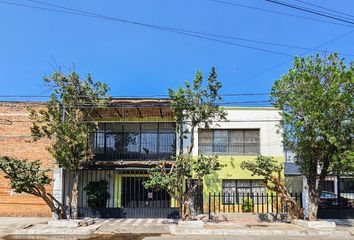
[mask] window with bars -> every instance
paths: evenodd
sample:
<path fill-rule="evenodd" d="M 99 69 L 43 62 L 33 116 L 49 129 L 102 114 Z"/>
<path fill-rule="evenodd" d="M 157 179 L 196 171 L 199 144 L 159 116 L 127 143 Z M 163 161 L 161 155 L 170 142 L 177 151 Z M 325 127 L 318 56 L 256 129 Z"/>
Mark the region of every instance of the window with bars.
<path fill-rule="evenodd" d="M 162 157 L 167 157 L 173 155 L 175 151 L 175 144 L 176 140 L 175 125 L 174 123 L 100 123 L 98 127 L 98 131 L 91 136 L 91 142 L 95 155 L 96 160 L 107 160 L 130 159 L 158 159 Z"/>
<path fill-rule="evenodd" d="M 209 154 L 226 155 L 231 155 L 235 156 L 242 155 L 256 155 L 260 154 L 260 144 L 259 129 L 230 129 L 226 130 L 200 130 L 198 136 L 199 142 L 198 146 L 200 154 L 211 155 Z"/>
<path fill-rule="evenodd" d="M 223 204 L 235 204 L 242 203 L 242 199 L 245 198 L 253 198 L 255 204 L 256 203 L 263 203 L 265 200 L 266 193 L 266 189 L 262 183 L 262 180 L 239 180 L 234 179 L 230 180 L 222 180 L 222 186 Z M 263 197 L 262 199 L 262 195 L 263 193 Z"/>

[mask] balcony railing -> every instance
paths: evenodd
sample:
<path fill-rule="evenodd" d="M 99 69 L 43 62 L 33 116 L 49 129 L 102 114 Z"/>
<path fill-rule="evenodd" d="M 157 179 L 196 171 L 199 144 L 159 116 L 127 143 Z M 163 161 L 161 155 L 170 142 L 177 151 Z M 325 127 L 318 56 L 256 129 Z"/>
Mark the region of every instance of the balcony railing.
<path fill-rule="evenodd" d="M 175 155 L 176 135 L 173 125 L 168 125 L 163 123 L 149 124 L 140 123 L 115 125 L 106 123 L 98 132 L 91 135 L 91 143 L 94 154 L 94 160 L 101 161 L 138 160 L 153 160 L 168 159 Z"/>

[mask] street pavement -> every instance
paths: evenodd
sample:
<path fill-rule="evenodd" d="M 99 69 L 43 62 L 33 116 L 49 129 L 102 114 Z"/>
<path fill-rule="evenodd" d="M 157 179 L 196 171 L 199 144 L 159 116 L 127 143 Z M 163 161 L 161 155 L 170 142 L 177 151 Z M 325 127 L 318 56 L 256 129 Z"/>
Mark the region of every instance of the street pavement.
<path fill-rule="evenodd" d="M 328 237 L 306 236 L 297 237 L 285 236 L 231 236 L 209 235 L 174 235 L 176 236 L 170 235 L 163 235 L 159 236 L 155 236 L 142 238 L 145 240 L 207 240 L 242 240 L 339 240 L 338 237 Z M 350 237 L 346 238 L 340 238 L 340 240 L 353 240 L 354 238 L 354 237 Z"/>

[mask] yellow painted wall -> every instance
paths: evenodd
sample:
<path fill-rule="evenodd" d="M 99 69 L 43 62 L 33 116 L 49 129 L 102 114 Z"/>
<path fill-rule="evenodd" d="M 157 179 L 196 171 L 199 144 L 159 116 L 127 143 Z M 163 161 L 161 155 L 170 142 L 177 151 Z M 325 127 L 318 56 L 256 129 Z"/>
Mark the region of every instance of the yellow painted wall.
<path fill-rule="evenodd" d="M 209 193 L 222 193 L 222 180 L 225 179 L 263 179 L 259 176 L 252 176 L 250 171 L 242 170 L 240 166 L 243 161 L 251 160 L 255 160 L 257 156 L 219 156 L 219 160 L 222 165 L 224 165 L 221 170 L 217 171 L 212 174 L 203 178 L 203 194 L 204 198 L 203 207 L 205 212 L 209 211 L 208 210 L 208 199 Z M 285 159 L 282 155 L 281 157 L 274 157 L 274 159 L 281 163 L 284 163 Z"/>

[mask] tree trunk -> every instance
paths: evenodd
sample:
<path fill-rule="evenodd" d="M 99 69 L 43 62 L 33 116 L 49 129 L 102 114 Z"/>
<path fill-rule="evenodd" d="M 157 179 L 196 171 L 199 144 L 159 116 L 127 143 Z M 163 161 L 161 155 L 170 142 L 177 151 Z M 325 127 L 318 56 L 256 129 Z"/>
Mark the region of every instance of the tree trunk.
<path fill-rule="evenodd" d="M 316 221 L 317 219 L 317 215 L 319 199 L 319 195 L 317 191 L 318 190 L 313 189 L 309 189 L 309 216 L 308 216 L 310 221 Z"/>
<path fill-rule="evenodd" d="M 73 219 L 77 219 L 78 217 L 78 189 L 79 173 L 77 172 L 75 172 L 73 178 L 71 198 L 71 218 Z"/>
<path fill-rule="evenodd" d="M 189 194 L 188 199 L 189 206 L 191 219 L 194 219 L 196 215 L 195 204 L 194 205 L 195 201 L 195 197 L 194 194 Z"/>

